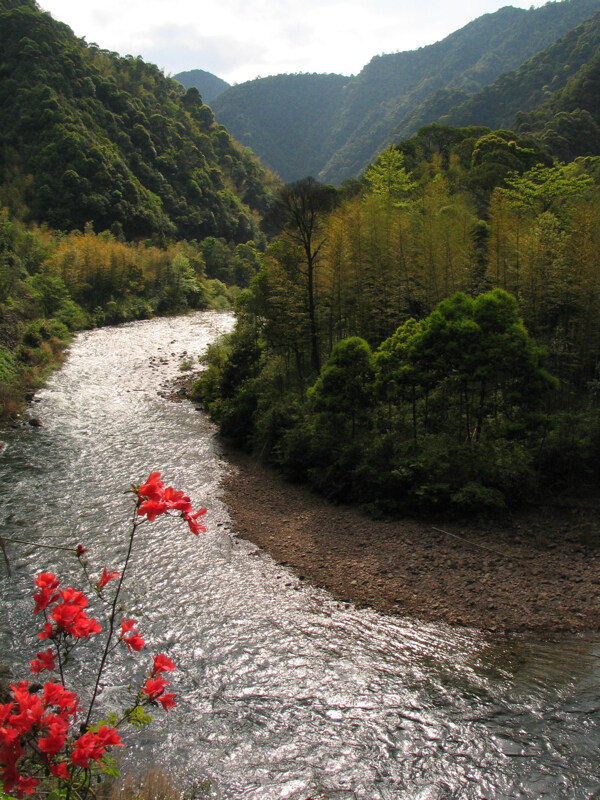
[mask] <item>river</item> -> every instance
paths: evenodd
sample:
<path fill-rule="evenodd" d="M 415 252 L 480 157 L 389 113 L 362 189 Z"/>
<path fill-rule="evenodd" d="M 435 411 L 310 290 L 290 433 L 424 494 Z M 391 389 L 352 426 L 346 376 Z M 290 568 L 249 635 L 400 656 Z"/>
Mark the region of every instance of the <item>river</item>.
<path fill-rule="evenodd" d="M 230 314 L 202 313 L 185 317 L 145 321 L 78 334 L 65 364 L 38 394 L 31 412 L 41 419 L 43 428 L 25 427 L 2 434 L 7 445 L 0 457 L 0 524 L 4 536 L 50 545 L 86 545 L 91 564 L 117 568 L 124 551 L 132 500 L 125 490 L 158 468 L 168 483 L 189 493 L 195 506 L 207 505 L 208 533 L 197 538 L 174 521 L 161 519 L 145 528 L 136 548 L 126 600 L 128 615 L 138 620 L 151 652 L 166 651 L 179 665 L 172 682 L 179 704 L 166 715 L 161 712 L 139 738 L 132 734 L 122 763 L 125 771 L 156 765 L 175 772 L 182 785 L 209 780 L 209 797 L 227 800 L 444 800 L 448 798 L 586 800 L 600 790 L 600 641 L 583 637 L 549 644 L 522 637 L 496 639 L 480 632 L 389 617 L 337 603 L 326 592 L 303 585 L 254 546 L 234 538 L 219 482 L 227 467 L 210 422 L 188 402 L 174 403 L 161 396 L 161 386 L 233 324 Z M 55 570 L 65 583 L 82 584 L 71 553 L 8 543 L 13 577 L 1 576 L 0 661 L 9 661 L 20 675 L 37 649 L 31 595 L 33 577 L 41 570 Z M 115 657 L 100 697 L 104 709 L 110 710 L 149 661 L 145 654 Z M 89 661 L 71 679 L 76 684 L 89 679 Z"/>

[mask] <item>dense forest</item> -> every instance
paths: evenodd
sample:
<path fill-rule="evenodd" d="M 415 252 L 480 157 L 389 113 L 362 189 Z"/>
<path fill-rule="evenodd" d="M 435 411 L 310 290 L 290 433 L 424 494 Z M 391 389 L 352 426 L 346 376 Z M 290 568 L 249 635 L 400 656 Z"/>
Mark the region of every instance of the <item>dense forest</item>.
<path fill-rule="evenodd" d="M 308 177 L 282 186 L 218 124 L 196 88 L 185 88 L 139 58 L 121 57 L 86 44 L 29 0 L 0 0 L 4 57 L 0 72 L 0 203 L 0 415 L 16 415 L 24 397 L 61 358 L 65 342 L 78 329 L 200 308 L 225 309 L 235 302 L 237 321 L 233 334 L 210 349 L 205 370 L 195 389 L 226 437 L 336 500 L 358 502 L 375 514 L 417 509 L 495 509 L 592 486 L 600 468 L 600 426 L 597 421 L 600 347 L 599 213 L 600 203 L 596 92 L 598 19 L 591 18 L 486 90 L 501 121 L 515 114 L 514 128 L 484 126 L 488 118 L 471 98 L 477 123 L 462 127 L 432 123 L 388 147 L 356 178 L 337 188 Z M 319 118 L 347 104 L 347 78 L 333 76 L 285 76 L 254 84 L 269 129 L 269 88 L 297 86 L 296 102 L 306 121 L 306 145 L 317 158 Z M 492 49 L 502 50 L 496 15 L 489 15 L 433 49 L 418 51 L 419 70 L 432 53 L 449 76 L 455 55 L 463 48 L 451 87 L 457 101 L 476 85 L 474 74 L 491 75 L 489 60 L 465 44 L 488 30 Z M 582 0 L 541 8 L 547 38 L 554 39 L 591 9 Z M 507 51 L 515 48 L 522 18 L 503 8 Z M 282 158 L 299 169 L 306 152 L 282 151 Z M 387 91 L 383 58 L 372 63 L 381 73 L 380 97 Z M 296 125 L 285 104 L 277 110 L 281 124 Z M 401 79 L 415 89 L 408 69 Z M 440 110 L 448 98 L 438 93 Z"/>
<path fill-rule="evenodd" d="M 458 129 L 432 125 L 399 146 L 387 149 L 356 184 L 338 191 L 307 178 L 281 190 L 271 215 L 282 231 L 266 249 L 259 274 L 237 300 L 237 326 L 232 336 L 209 352 L 207 370 L 195 388 L 226 436 L 336 500 L 358 502 L 376 514 L 409 510 L 500 508 L 539 499 L 543 494 L 581 490 L 598 480 L 600 431 L 597 415 L 600 347 L 600 217 L 599 159 L 579 159 L 569 164 L 554 162 L 537 142 L 510 132 L 476 128 Z"/>
<path fill-rule="evenodd" d="M 252 244 L 227 242 L 222 238 L 208 237 L 199 243 L 182 241 L 159 247 L 148 242 L 126 243 L 108 231 L 96 234 L 88 223 L 83 233 L 77 230 L 67 233 L 52 231 L 46 227 L 29 226 L 12 219 L 5 211 L 0 214 L 0 420 L 12 416 L 21 410 L 23 398 L 60 362 L 64 347 L 74 332 L 83 328 L 151 317 L 156 314 L 182 313 L 188 310 L 208 308 L 222 310 L 230 308 L 238 287 L 246 287 L 258 268 L 258 255 Z"/>
<path fill-rule="evenodd" d="M 333 129 L 342 110 L 348 78 L 341 75 L 298 74 L 294 75 L 279 75 L 255 80 L 232 87 L 218 96 L 213 102 L 214 113 L 232 132 L 234 136 L 248 146 L 286 182 L 308 175 L 318 175 L 331 153 L 329 132 Z"/>
<path fill-rule="evenodd" d="M 231 86 L 230 84 L 212 73 L 199 69 L 195 69 L 175 74 L 173 78 L 184 86 L 185 89 L 195 88 L 199 91 L 204 102 L 208 104 L 216 97 Z"/>
<path fill-rule="evenodd" d="M 195 308 L 229 308 L 237 287 L 247 286 L 259 263 L 255 248 L 264 248 L 265 238 L 259 223 L 276 184 L 247 149 L 240 147 L 219 124 L 195 88 L 188 90 L 139 58 L 123 58 L 77 39 L 68 27 L 41 11 L 33 0 L 0 0 L 0 42 L 3 54 L 0 81 L 0 419 L 16 413 L 26 395 L 60 359 L 63 347 L 73 330 Z"/>
<path fill-rule="evenodd" d="M 337 184 L 348 178 L 359 176 L 385 146 L 411 137 L 420 127 L 434 122 L 456 125 L 482 124 L 493 128 L 514 127 L 516 112 L 530 110 L 569 79 L 594 54 L 598 23 L 570 38 L 568 34 L 591 18 L 600 8 L 598 0 L 570 0 L 527 10 L 508 6 L 477 19 L 441 41 L 418 50 L 375 56 L 356 76 L 286 75 L 258 79 L 235 86 L 221 93 L 212 104 L 217 120 L 225 125 L 237 140 L 247 145 L 286 182 L 311 174 L 323 182 Z M 543 52 L 535 64 L 516 75 L 512 72 Z M 566 40 L 552 51 L 551 47 L 562 37 Z M 511 77 L 496 86 L 505 73 Z M 485 94 L 486 87 L 494 86 L 490 94 Z"/>
<path fill-rule="evenodd" d="M 198 239 L 213 235 L 243 243 L 256 235 L 257 213 L 265 210 L 269 191 L 269 179 L 252 154 L 238 145 L 216 121 L 196 89 L 185 91 L 181 84 L 165 77 L 157 67 L 130 56 L 123 58 L 77 39 L 69 28 L 38 9 L 34 2 L 0 2 L 0 46 L 3 56 L 0 71 L 0 203 L 21 218 L 68 230 L 92 223 L 96 231 L 110 229 L 129 238 L 154 237 L 156 241 L 180 238 Z"/>

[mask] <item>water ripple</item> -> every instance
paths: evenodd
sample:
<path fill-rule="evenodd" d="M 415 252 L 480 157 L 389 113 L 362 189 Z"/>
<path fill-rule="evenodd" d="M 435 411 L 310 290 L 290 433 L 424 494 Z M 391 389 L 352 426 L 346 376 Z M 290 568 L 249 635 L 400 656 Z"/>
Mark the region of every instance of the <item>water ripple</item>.
<path fill-rule="evenodd" d="M 53 545 L 86 544 L 92 563 L 117 567 L 123 555 L 131 499 L 124 491 L 155 468 L 209 509 L 207 535 L 197 539 L 163 520 L 147 527 L 133 557 L 133 580 L 126 595 L 128 613 L 138 619 L 151 651 L 166 650 L 180 666 L 173 684 L 180 700 L 176 709 L 130 744 L 124 767 L 152 764 L 176 766 L 183 779 L 213 781 L 213 796 L 229 800 L 307 800 L 423 800 L 511 798 L 582 800 L 600 788 L 597 765 L 600 740 L 599 642 L 580 638 L 553 644 L 518 637 L 498 641 L 473 631 L 392 618 L 334 602 L 326 592 L 308 587 L 249 543 L 235 540 L 218 485 L 225 466 L 210 423 L 188 403 L 171 404 L 158 394 L 162 383 L 177 375 L 181 360 L 197 357 L 218 334 L 231 328 L 231 315 L 204 313 L 183 318 L 155 320 L 85 333 L 76 338 L 66 363 L 37 397 L 35 411 L 44 427 L 7 432 L 7 447 L 0 456 L 0 522 L 4 534 Z M 34 645 L 29 599 L 32 579 L 41 567 L 59 572 L 65 582 L 81 583 L 76 564 L 64 553 L 12 545 L 10 553 L 14 576 L 1 582 L 0 637 L 3 659 L 24 667 Z M 119 707 L 121 694 L 139 673 L 138 660 L 123 655 L 113 663 L 101 696 L 103 708 Z M 72 679 L 84 685 L 92 666 L 88 661 Z"/>

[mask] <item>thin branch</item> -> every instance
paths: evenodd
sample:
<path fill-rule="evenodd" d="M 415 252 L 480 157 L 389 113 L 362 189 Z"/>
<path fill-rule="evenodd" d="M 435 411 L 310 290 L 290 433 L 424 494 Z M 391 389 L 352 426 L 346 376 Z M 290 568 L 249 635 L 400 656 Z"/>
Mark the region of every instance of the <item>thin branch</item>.
<path fill-rule="evenodd" d="M 519 555 L 507 553 L 497 549 L 482 545 L 460 536 L 436 527 L 432 526 L 432 530 L 436 531 L 459 540 L 464 542 L 471 546 L 491 552 L 497 555 L 521 560 L 525 558 Z"/>
<path fill-rule="evenodd" d="M 137 514 L 140 503 L 139 497 L 134 509 L 131 531 L 128 548 L 123 567 L 115 593 L 109 618 L 109 628 L 105 648 L 101 660 L 92 696 L 84 724 L 87 729 L 94 704 L 97 696 L 102 675 L 107 657 L 110 651 L 117 609 L 117 604 L 118 600 L 132 552 L 133 543 L 136 531 L 139 524 Z"/>
<path fill-rule="evenodd" d="M 11 575 L 11 570 L 10 563 L 4 543 L 4 539 L 0 535 L 0 547 L 2 551 L 6 565 L 8 576 L 10 579 Z"/>
<path fill-rule="evenodd" d="M 62 550 L 77 553 L 77 548 L 63 546 L 42 544 L 43 543 L 33 542 L 29 540 L 24 540 L 17 538 L 12 538 L 0 537 L 0 544 L 4 551 L 4 546 L 3 542 L 11 542 L 16 543 L 27 544 L 36 547 L 54 550 Z"/>

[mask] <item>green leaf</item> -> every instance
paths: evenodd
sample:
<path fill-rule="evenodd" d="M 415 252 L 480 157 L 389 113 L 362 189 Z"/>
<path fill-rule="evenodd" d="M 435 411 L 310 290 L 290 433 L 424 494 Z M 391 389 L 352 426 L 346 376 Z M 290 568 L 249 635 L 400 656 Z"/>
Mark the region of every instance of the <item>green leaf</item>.
<path fill-rule="evenodd" d="M 139 729 L 148 724 L 152 721 L 152 717 L 150 714 L 146 714 L 142 706 L 137 706 L 132 709 L 127 709 L 125 713 L 127 721 Z"/>

